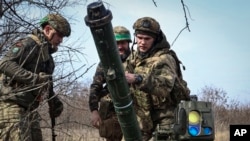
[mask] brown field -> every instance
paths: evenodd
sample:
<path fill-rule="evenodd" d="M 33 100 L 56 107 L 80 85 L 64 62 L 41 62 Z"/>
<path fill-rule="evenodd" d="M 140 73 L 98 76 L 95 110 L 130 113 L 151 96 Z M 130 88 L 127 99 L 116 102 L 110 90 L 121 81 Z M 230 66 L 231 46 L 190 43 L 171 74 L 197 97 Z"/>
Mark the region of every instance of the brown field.
<path fill-rule="evenodd" d="M 68 132 L 66 136 L 62 134 L 58 134 L 57 139 L 57 140 L 62 141 L 105 141 L 105 139 L 100 137 L 99 136 L 98 131 L 95 129 L 91 129 L 92 128 L 88 129 L 80 130 Z M 215 140 L 213 141 L 229 141 L 229 130 L 227 131 L 220 131 L 216 132 L 215 136 Z M 52 135 L 51 137 L 51 132 L 50 130 L 46 130 L 45 133 L 46 135 L 44 139 L 46 140 L 44 141 L 51 141 Z"/>
<path fill-rule="evenodd" d="M 61 116 L 56 119 L 56 126 L 55 131 L 57 135 L 56 140 L 59 141 L 104 141 L 105 139 L 99 137 L 98 130 L 94 128 L 90 125 L 90 113 L 88 107 L 88 93 L 86 93 L 81 95 L 77 94 L 68 96 L 61 96 L 62 100 L 64 103 L 64 110 Z M 215 124 L 215 141 L 229 141 L 229 124 L 250 124 L 250 108 L 249 104 L 241 104 L 236 101 L 232 101 L 228 102 L 226 95 L 223 91 L 216 89 L 205 88 L 202 93 L 200 100 L 205 101 L 209 101 L 213 103 L 214 114 Z M 44 141 L 52 141 L 50 121 L 48 117 L 48 107 L 45 103 L 39 110 L 41 114 L 42 121 L 41 124 L 44 136 Z"/>

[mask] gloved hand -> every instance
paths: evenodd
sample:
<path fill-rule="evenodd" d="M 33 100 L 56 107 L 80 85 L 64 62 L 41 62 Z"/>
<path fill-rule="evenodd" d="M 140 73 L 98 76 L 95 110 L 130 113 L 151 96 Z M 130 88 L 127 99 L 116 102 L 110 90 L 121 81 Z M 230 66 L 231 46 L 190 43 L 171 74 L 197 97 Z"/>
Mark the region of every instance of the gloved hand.
<path fill-rule="evenodd" d="M 50 99 L 48 103 L 49 103 L 49 113 L 51 118 L 55 118 L 61 115 L 61 114 L 63 110 L 63 104 L 57 96 L 55 97 L 51 99 Z"/>

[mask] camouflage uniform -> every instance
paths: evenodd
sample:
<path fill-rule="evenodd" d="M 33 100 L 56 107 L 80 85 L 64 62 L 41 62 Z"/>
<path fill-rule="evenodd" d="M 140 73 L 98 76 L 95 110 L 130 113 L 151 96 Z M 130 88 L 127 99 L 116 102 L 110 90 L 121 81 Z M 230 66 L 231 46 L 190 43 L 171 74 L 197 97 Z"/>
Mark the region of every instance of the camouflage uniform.
<path fill-rule="evenodd" d="M 164 34 L 160 30 L 159 24 L 154 19 L 146 17 L 140 19 L 134 24 L 135 34 L 141 33 L 142 34 L 150 35 L 156 39 L 152 47 L 145 53 L 143 53 L 138 50 L 131 55 L 127 60 L 126 72 L 127 71 L 134 74 L 140 75 L 142 77 L 140 83 L 134 83 L 130 85 L 131 93 L 133 94 L 135 109 L 137 113 L 137 117 L 142 131 L 143 140 L 148 140 L 152 137 L 152 133 L 158 124 L 162 127 L 168 128 L 174 121 L 174 111 L 176 104 L 172 100 L 170 95 L 174 85 L 176 78 L 177 74 L 176 70 L 177 70 L 176 62 L 172 56 L 168 54 L 169 49 L 170 51 L 170 46 Z M 145 26 L 149 25 L 149 29 L 141 27 L 145 24 Z M 158 29 L 157 34 L 149 30 L 155 30 Z M 149 21 L 150 24 L 144 23 L 144 20 Z"/>
<path fill-rule="evenodd" d="M 100 136 L 105 138 L 108 140 L 112 141 L 112 140 L 116 141 L 120 141 L 122 137 L 122 134 L 120 126 L 118 120 L 117 116 L 116 116 L 112 101 L 108 91 L 107 86 L 102 86 L 106 84 L 106 80 L 105 78 L 103 69 L 101 64 L 100 63 L 97 67 L 96 72 L 93 78 L 93 81 L 90 87 L 90 92 L 89 103 L 90 111 L 98 110 L 99 113 L 103 123 L 100 126 L 99 130 Z"/>
<path fill-rule="evenodd" d="M 123 136 L 121 128 L 116 115 L 114 107 L 112 102 L 112 98 L 111 98 L 108 90 L 106 85 L 106 81 L 103 68 L 102 67 L 101 63 L 99 63 L 96 69 L 95 76 L 94 74 L 93 81 L 90 87 L 89 106 L 91 112 L 97 109 L 99 113 L 103 123 L 100 125 L 99 130 L 100 136 L 106 138 L 107 141 L 121 141 Z M 130 35 L 129 31 L 124 27 L 120 26 L 116 26 L 115 28 L 114 26 L 114 32 L 116 41 L 126 41 L 131 42 Z M 120 56 L 123 63 L 130 54 L 131 53 L 129 48 L 128 46 L 128 50 L 126 50 L 124 54 L 120 54 Z"/>
<path fill-rule="evenodd" d="M 40 118 L 38 113 L 36 109 L 42 101 L 46 98 L 53 98 L 49 101 L 50 113 L 50 117 L 56 117 L 60 115 L 63 109 L 63 104 L 54 93 L 53 89 L 52 74 L 54 70 L 55 65 L 51 54 L 57 50 L 53 50 L 52 46 L 45 37 L 43 33 L 39 29 L 35 29 L 28 37 L 19 40 L 10 47 L 10 49 L 5 56 L 1 59 L 0 64 L 0 71 L 1 75 L 0 84 L 0 141 L 42 141 L 42 135 L 39 122 Z M 48 21 L 48 17 L 46 17 Z"/>

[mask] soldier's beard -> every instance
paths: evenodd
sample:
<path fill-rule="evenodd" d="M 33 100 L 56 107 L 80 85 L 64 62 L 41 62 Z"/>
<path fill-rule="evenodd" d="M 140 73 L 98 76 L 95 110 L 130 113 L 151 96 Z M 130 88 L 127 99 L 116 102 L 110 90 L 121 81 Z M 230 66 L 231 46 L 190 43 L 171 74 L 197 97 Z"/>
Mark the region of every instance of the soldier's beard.
<path fill-rule="evenodd" d="M 56 46 L 52 46 L 52 50 L 57 51 L 58 49 L 58 45 Z"/>
<path fill-rule="evenodd" d="M 50 48 L 49 46 L 49 53 L 51 54 L 57 51 L 58 50 L 58 46 L 53 46 L 53 44 Z"/>
<path fill-rule="evenodd" d="M 123 63 L 125 60 L 126 60 L 129 55 L 130 55 L 131 51 L 132 50 L 128 49 L 123 53 L 125 54 L 120 55 L 120 57 Z"/>

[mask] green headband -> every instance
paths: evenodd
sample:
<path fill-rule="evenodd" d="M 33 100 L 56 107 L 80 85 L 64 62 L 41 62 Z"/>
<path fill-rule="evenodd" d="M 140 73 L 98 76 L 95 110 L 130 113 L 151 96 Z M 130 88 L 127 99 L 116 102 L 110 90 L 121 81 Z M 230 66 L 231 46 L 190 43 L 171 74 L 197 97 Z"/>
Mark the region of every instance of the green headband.
<path fill-rule="evenodd" d="M 116 41 L 124 40 L 128 40 L 131 41 L 131 39 L 130 34 L 115 34 L 115 37 Z"/>
<path fill-rule="evenodd" d="M 42 18 L 39 23 L 40 25 L 44 25 L 43 24 L 48 22 L 49 21 L 49 17 L 47 16 L 43 18 Z"/>

